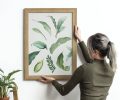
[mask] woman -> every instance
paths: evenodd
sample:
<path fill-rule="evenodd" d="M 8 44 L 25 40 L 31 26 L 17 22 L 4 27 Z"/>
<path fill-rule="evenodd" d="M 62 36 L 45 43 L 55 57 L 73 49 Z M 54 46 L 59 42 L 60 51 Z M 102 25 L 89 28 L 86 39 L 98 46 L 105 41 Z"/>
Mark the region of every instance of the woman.
<path fill-rule="evenodd" d="M 63 85 L 57 82 L 53 77 L 48 77 L 44 76 L 40 77 L 42 78 L 41 82 L 46 83 L 52 83 L 52 84 L 62 96 L 68 94 L 78 83 L 80 86 L 81 96 L 81 100 L 106 100 L 106 98 L 108 94 L 109 89 L 112 83 L 113 79 L 116 69 L 116 63 L 114 46 L 112 42 L 110 41 L 106 35 L 99 33 L 97 33 L 89 37 L 87 42 L 88 50 L 83 41 L 81 41 L 80 34 L 80 32 L 77 26 L 75 28 L 75 36 L 79 42 L 80 43 L 78 43 L 81 48 L 83 55 L 86 61 L 86 63 L 77 68 L 73 74 L 71 78 L 67 83 Z M 105 57 L 108 57 L 109 61 L 109 63 L 106 62 Z"/>

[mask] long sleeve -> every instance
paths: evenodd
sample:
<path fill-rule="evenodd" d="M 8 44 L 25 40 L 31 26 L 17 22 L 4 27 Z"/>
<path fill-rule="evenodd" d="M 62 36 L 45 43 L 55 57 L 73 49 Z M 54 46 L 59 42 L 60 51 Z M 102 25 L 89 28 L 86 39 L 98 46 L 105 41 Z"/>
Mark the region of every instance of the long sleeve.
<path fill-rule="evenodd" d="M 86 62 L 88 63 L 92 62 L 92 60 L 88 52 L 88 50 L 84 42 L 82 41 L 77 44 L 79 45 L 81 49 Z"/>
<path fill-rule="evenodd" d="M 52 81 L 52 84 L 62 96 L 66 95 L 67 94 L 79 83 L 80 83 L 81 79 L 82 81 L 82 75 L 83 77 L 84 70 L 82 66 L 81 66 L 77 68 L 73 74 L 70 79 L 67 83 L 63 85 L 57 82 L 56 80 Z"/>

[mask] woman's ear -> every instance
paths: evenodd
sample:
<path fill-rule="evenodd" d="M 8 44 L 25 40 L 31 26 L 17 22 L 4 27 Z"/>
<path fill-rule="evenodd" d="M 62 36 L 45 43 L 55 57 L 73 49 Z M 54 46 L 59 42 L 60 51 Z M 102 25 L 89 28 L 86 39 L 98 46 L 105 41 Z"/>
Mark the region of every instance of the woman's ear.
<path fill-rule="evenodd" d="M 98 50 L 94 50 L 92 51 L 93 55 L 96 55 L 98 52 Z"/>
<path fill-rule="evenodd" d="M 94 50 L 94 53 L 97 58 L 98 58 L 102 57 L 100 56 L 100 52 L 98 50 Z"/>
<path fill-rule="evenodd" d="M 93 58 L 98 58 L 99 55 L 100 57 L 100 52 L 97 50 L 93 50 L 92 55 Z"/>
<path fill-rule="evenodd" d="M 101 53 L 97 50 L 94 50 L 95 55 L 96 54 L 100 54 Z"/>

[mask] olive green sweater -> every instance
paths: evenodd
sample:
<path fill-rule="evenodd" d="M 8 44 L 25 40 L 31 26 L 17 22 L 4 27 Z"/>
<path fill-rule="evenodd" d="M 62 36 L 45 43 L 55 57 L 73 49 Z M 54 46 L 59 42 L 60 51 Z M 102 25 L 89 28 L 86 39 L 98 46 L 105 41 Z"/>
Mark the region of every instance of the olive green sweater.
<path fill-rule="evenodd" d="M 56 80 L 52 81 L 53 86 L 54 86 L 61 95 L 65 95 L 69 93 L 77 84 L 79 84 L 81 93 L 81 100 L 106 100 L 106 97 L 108 93 L 108 91 L 112 83 L 114 75 L 114 72 L 113 72 L 111 67 L 107 64 L 105 60 L 96 60 L 98 59 L 92 60 L 90 57 L 86 46 L 83 41 L 79 43 L 79 45 L 82 51 L 84 57 L 86 61 L 86 63 L 77 68 L 73 74 L 70 79 L 67 83 L 63 85 L 57 82 Z"/>

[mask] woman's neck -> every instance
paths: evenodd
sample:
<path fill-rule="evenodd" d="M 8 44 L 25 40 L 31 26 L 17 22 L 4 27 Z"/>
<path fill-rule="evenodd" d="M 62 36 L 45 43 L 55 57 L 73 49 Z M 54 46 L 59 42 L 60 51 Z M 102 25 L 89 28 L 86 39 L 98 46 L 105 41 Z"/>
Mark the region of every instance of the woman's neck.
<path fill-rule="evenodd" d="M 95 57 L 93 58 L 99 60 L 104 60 L 104 57 L 97 56 Z"/>

